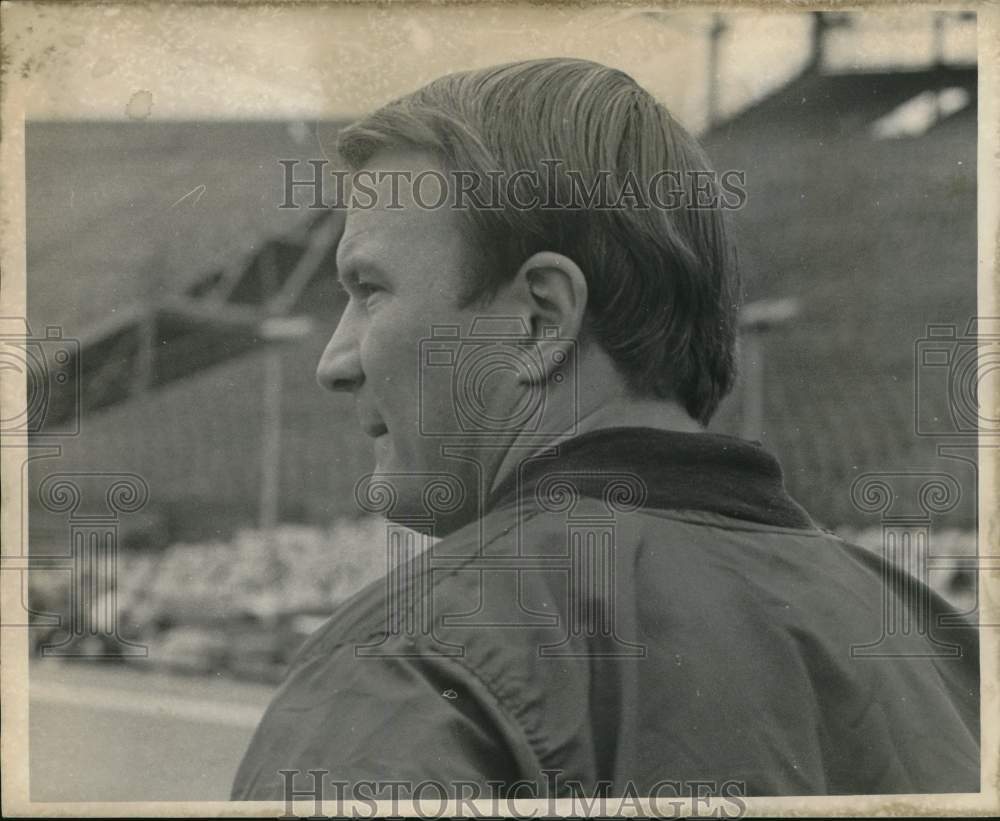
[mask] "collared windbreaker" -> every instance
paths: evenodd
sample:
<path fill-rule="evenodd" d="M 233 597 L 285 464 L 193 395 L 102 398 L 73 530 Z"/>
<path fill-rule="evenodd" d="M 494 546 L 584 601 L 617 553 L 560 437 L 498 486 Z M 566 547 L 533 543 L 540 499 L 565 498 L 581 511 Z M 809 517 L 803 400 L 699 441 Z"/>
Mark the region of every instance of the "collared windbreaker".
<path fill-rule="evenodd" d="M 468 523 L 421 554 L 402 552 L 403 562 L 348 601 L 303 646 L 265 714 L 239 767 L 232 793 L 235 799 L 285 799 L 292 770 L 296 790 L 308 785 L 308 770 L 346 786 L 434 781 L 458 796 L 463 781 L 491 790 L 525 781 L 538 786 L 537 794 L 593 793 L 604 781 L 611 795 L 646 794 L 668 782 L 691 794 L 694 783 L 737 784 L 744 795 L 791 795 L 962 792 L 980 790 L 978 635 L 962 618 L 939 619 L 949 607 L 922 583 L 817 527 L 785 491 L 778 463 L 757 445 L 725 436 L 618 427 L 585 434 L 526 462 L 491 495 L 488 515 Z M 385 546 L 372 544 L 373 561 L 383 560 Z"/>

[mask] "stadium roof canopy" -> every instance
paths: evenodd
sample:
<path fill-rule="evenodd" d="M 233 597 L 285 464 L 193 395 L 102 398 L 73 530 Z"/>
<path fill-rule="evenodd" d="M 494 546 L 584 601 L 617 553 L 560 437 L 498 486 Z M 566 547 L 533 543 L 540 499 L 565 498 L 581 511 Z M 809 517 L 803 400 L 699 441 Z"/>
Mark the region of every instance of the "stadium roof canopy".
<path fill-rule="evenodd" d="M 302 303 L 305 292 L 317 277 L 333 273 L 333 256 L 343 219 L 339 212 L 282 212 L 272 200 L 248 209 L 241 201 L 252 184 L 242 172 L 253 167 L 274 201 L 279 159 L 293 148 L 286 135 L 302 133 L 292 128 L 270 144 L 248 147 L 247 133 L 255 125 L 145 124 L 140 132 L 118 124 L 91 124 L 100 139 L 120 141 L 113 155 L 73 150 L 80 126 L 41 123 L 30 127 L 51 158 L 54 141 L 65 150 L 64 163 L 90 163 L 94 174 L 116 173 L 112 198 L 101 211 L 64 208 L 53 217 L 36 191 L 36 209 L 29 200 L 29 316 L 51 325 L 47 311 L 73 304 L 59 299 L 67 282 L 62 266 L 80 266 L 76 288 L 97 288 L 119 300 L 130 289 L 118 287 L 152 273 L 156 288 L 132 288 L 132 301 L 112 308 L 79 333 L 82 410 L 88 412 L 123 402 L 140 390 L 152 389 L 250 351 L 267 341 L 260 325 L 267 318 L 315 308 Z M 806 71 L 779 90 L 704 135 L 709 146 L 750 139 L 781 127 L 797 139 L 912 138 L 945 126 L 957 116 L 975 115 L 976 69 L 941 66 L 928 69 L 859 74 Z M 151 187 L 169 188 L 167 181 L 180 172 L 196 185 L 175 206 L 200 189 L 213 204 L 199 213 L 191 207 L 182 222 L 162 208 L 163 198 L 145 203 L 147 178 L 136 170 L 157 162 L 165 163 Z M 218 168 L 210 161 L 220 153 L 219 141 L 243 129 L 234 149 L 243 161 Z M 124 212 L 133 220 L 136 208 L 145 213 L 139 230 L 115 228 Z M 905 109 L 922 100 L 916 119 L 922 118 L 923 128 L 906 127 Z M 29 171 L 53 188 L 51 169 L 32 168 L 29 138 Z M 56 423 L 73 408 L 55 406 L 47 420 Z M 323 150 L 307 143 L 297 149 L 302 160 Z M 190 244 L 168 231 L 196 233 Z M 185 148 L 185 127 L 194 138 L 190 153 Z M 232 213 L 252 213 L 250 221 L 232 218 Z M 159 267 L 169 268 L 172 276 L 167 284 Z M 192 176 L 192 168 L 202 168 L 207 177 Z M 214 264 L 198 265 L 198 260 L 214 257 Z M 280 127 L 273 123 L 260 126 L 268 132 Z M 894 133 L 893 116 L 904 123 Z M 163 244 L 174 258 L 164 261 Z M 120 165 L 124 137 L 125 169 Z M 54 291 L 44 283 L 61 283 Z M 218 259 L 221 248 L 229 257 Z"/>

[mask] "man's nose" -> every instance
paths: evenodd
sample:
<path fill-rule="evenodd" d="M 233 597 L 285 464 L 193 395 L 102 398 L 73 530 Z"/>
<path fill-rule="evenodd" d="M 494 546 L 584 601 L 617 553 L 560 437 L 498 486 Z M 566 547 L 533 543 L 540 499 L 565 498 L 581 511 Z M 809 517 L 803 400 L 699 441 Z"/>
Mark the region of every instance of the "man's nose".
<path fill-rule="evenodd" d="M 348 307 L 326 347 L 317 366 L 317 381 L 320 386 L 332 391 L 347 391 L 352 392 L 358 389 L 364 380 L 361 363 L 356 329 Z"/>

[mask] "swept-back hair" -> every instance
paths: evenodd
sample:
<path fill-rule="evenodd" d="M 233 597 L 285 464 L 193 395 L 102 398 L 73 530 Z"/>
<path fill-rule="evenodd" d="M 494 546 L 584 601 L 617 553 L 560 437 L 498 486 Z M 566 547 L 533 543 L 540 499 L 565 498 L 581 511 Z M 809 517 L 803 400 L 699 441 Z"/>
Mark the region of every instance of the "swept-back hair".
<path fill-rule="evenodd" d="M 555 183 L 538 207 L 522 208 L 501 190 L 502 208 L 468 208 L 473 238 L 482 252 L 483 267 L 475 272 L 462 302 L 488 301 L 533 253 L 545 250 L 567 255 L 583 270 L 589 289 L 586 326 L 615 362 L 637 395 L 676 399 L 694 419 L 706 424 L 736 379 L 734 353 L 738 287 L 734 250 L 727 236 L 724 215 L 718 207 L 689 207 L 718 189 L 702 149 L 669 112 L 626 73 L 579 59 L 547 59 L 513 63 L 449 75 L 386 105 L 340 133 L 338 149 L 351 170 L 361 169 L 382 149 L 411 148 L 434 153 L 447 171 L 471 173 L 484 185 L 489 173 L 528 171 Z M 592 191 L 602 175 L 621 188 L 630 174 L 642 188 L 663 172 L 673 173 L 687 194 L 687 205 L 666 208 L 626 199 L 619 207 L 579 206 L 580 182 Z M 554 201 L 575 207 L 550 207 Z"/>

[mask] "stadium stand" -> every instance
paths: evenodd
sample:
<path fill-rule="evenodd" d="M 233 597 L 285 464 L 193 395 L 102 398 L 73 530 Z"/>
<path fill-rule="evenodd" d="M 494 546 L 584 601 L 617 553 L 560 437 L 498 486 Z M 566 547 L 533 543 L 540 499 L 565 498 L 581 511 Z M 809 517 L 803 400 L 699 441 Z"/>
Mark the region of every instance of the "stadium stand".
<path fill-rule="evenodd" d="M 329 252 L 338 229 L 336 213 L 277 208 L 283 197 L 280 159 L 321 157 L 314 133 L 301 123 L 28 124 L 29 317 L 33 330 L 54 324 L 82 340 L 83 434 L 64 442 L 58 469 L 114 469 L 142 474 L 153 491 L 146 527 L 170 539 L 221 537 L 257 519 L 268 356 L 281 358 L 279 520 L 318 523 L 355 515 L 352 486 L 369 462 L 347 399 L 322 393 L 314 383 L 314 367 L 341 307 Z M 717 168 L 745 170 L 749 199 L 733 219 L 741 240 L 747 301 L 795 297 L 799 315 L 762 336 L 764 391 L 759 438 L 782 459 L 792 493 L 827 527 L 870 527 L 872 519 L 851 505 L 850 484 L 864 472 L 901 469 L 968 469 L 938 455 L 939 439 L 916 436 L 916 415 L 948 416 L 946 390 L 918 395 L 914 348 L 931 323 L 954 323 L 960 336 L 976 308 L 976 69 L 941 68 L 838 75 L 808 70 L 781 89 L 702 135 Z M 886 137 L 877 126 L 916 98 L 950 101 L 932 122 L 899 137 Z M 264 339 L 259 322 L 275 312 L 312 317 L 312 329 L 300 340 L 277 345 Z M 740 432 L 744 396 L 739 388 L 715 423 L 719 431 Z M 950 523 L 959 528 L 975 524 L 974 499 L 966 496 Z M 33 486 L 51 469 L 42 461 L 31 477 Z M 44 516 L 33 510 L 32 526 L 45 532 Z"/>

